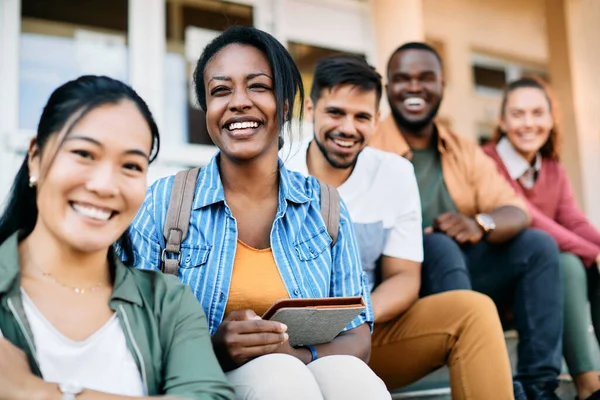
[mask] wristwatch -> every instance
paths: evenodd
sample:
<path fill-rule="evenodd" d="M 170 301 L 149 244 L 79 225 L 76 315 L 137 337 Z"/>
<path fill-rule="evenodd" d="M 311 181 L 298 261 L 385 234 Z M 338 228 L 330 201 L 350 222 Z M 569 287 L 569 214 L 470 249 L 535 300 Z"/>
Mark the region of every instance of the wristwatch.
<path fill-rule="evenodd" d="M 475 215 L 475 220 L 476 222 L 482 230 L 483 232 L 483 236 L 485 237 L 491 233 L 496 227 L 495 221 L 494 220 L 491 215 L 483 213 L 482 213 Z"/>
<path fill-rule="evenodd" d="M 76 382 L 70 381 L 72 382 L 60 383 L 59 382 L 58 387 L 62 395 L 61 400 L 76 400 L 77 395 L 81 394 L 84 390 L 83 387 Z"/>

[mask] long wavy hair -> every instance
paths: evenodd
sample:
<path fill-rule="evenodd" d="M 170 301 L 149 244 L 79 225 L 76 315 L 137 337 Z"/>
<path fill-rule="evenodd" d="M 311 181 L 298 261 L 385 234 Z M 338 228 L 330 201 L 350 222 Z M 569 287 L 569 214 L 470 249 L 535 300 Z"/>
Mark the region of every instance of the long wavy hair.
<path fill-rule="evenodd" d="M 543 157 L 559 161 L 560 157 L 560 150 L 562 139 L 562 133 L 559 124 L 558 112 L 555 97 L 547 83 L 539 77 L 533 76 L 526 76 L 509 83 L 505 89 L 503 94 L 500 111 L 500 118 L 504 118 L 505 114 L 508 95 L 515 90 L 522 88 L 533 88 L 541 90 L 544 94 L 548 102 L 553 122 L 553 126 L 550 132 L 548 139 L 539 151 Z M 494 133 L 493 140 L 496 143 L 507 134 L 502 130 L 499 124 L 497 125 Z"/>

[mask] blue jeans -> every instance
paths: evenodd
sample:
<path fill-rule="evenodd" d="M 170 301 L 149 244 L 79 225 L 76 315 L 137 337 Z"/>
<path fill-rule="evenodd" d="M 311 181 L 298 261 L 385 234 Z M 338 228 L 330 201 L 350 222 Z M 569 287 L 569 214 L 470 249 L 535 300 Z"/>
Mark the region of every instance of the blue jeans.
<path fill-rule="evenodd" d="M 515 323 L 519 336 L 517 374 L 514 378 L 524 383 L 555 381 L 561 369 L 563 310 L 558 248 L 552 238 L 543 232 L 533 229 L 527 229 L 506 243 L 500 244 L 491 244 L 483 240 L 476 245 L 461 247 L 451 238 L 441 233 L 435 233 L 424 236 L 424 255 L 421 296 L 453 290 L 470 289 L 490 296 L 500 310 L 512 309 Z"/>

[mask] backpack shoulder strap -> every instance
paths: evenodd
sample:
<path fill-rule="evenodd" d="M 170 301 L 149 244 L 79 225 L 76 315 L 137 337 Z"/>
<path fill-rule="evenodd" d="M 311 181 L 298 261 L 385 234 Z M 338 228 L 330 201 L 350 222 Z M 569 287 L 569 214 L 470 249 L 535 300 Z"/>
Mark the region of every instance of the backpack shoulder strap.
<path fill-rule="evenodd" d="M 321 193 L 321 213 L 327 228 L 328 233 L 332 239 L 331 248 L 335 245 L 337 241 L 340 221 L 340 197 L 337 189 L 325 183 L 319 181 Z"/>
<path fill-rule="evenodd" d="M 170 197 L 165 224 L 163 230 L 163 235 L 166 241 L 166 246 L 161 255 L 161 271 L 165 273 L 177 276 L 179 266 L 181 259 L 180 246 L 187 236 L 195 190 L 196 182 L 200 168 L 195 168 L 178 172 L 175 177 Z M 166 258 L 167 252 L 177 257 Z"/>

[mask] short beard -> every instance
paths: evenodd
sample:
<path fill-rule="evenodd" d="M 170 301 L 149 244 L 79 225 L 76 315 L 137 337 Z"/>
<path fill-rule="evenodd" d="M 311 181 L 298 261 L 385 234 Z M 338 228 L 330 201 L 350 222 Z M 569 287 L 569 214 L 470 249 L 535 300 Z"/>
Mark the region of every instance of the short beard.
<path fill-rule="evenodd" d="M 416 135 L 420 134 L 422 130 L 430 124 L 437 115 L 439 109 L 441 104 L 441 98 L 431 111 L 423 118 L 415 121 L 406 119 L 402 114 L 392 106 L 390 107 L 392 115 L 398 127 L 402 128 L 410 133 L 416 134 Z M 393 103 L 387 97 L 390 105 Z"/>
<path fill-rule="evenodd" d="M 354 168 L 357 161 L 358 155 L 348 163 L 344 164 L 339 163 L 330 157 L 324 145 L 317 139 L 316 134 L 313 139 L 322 154 L 329 164 L 334 168 L 339 169 L 343 169 Z"/>

